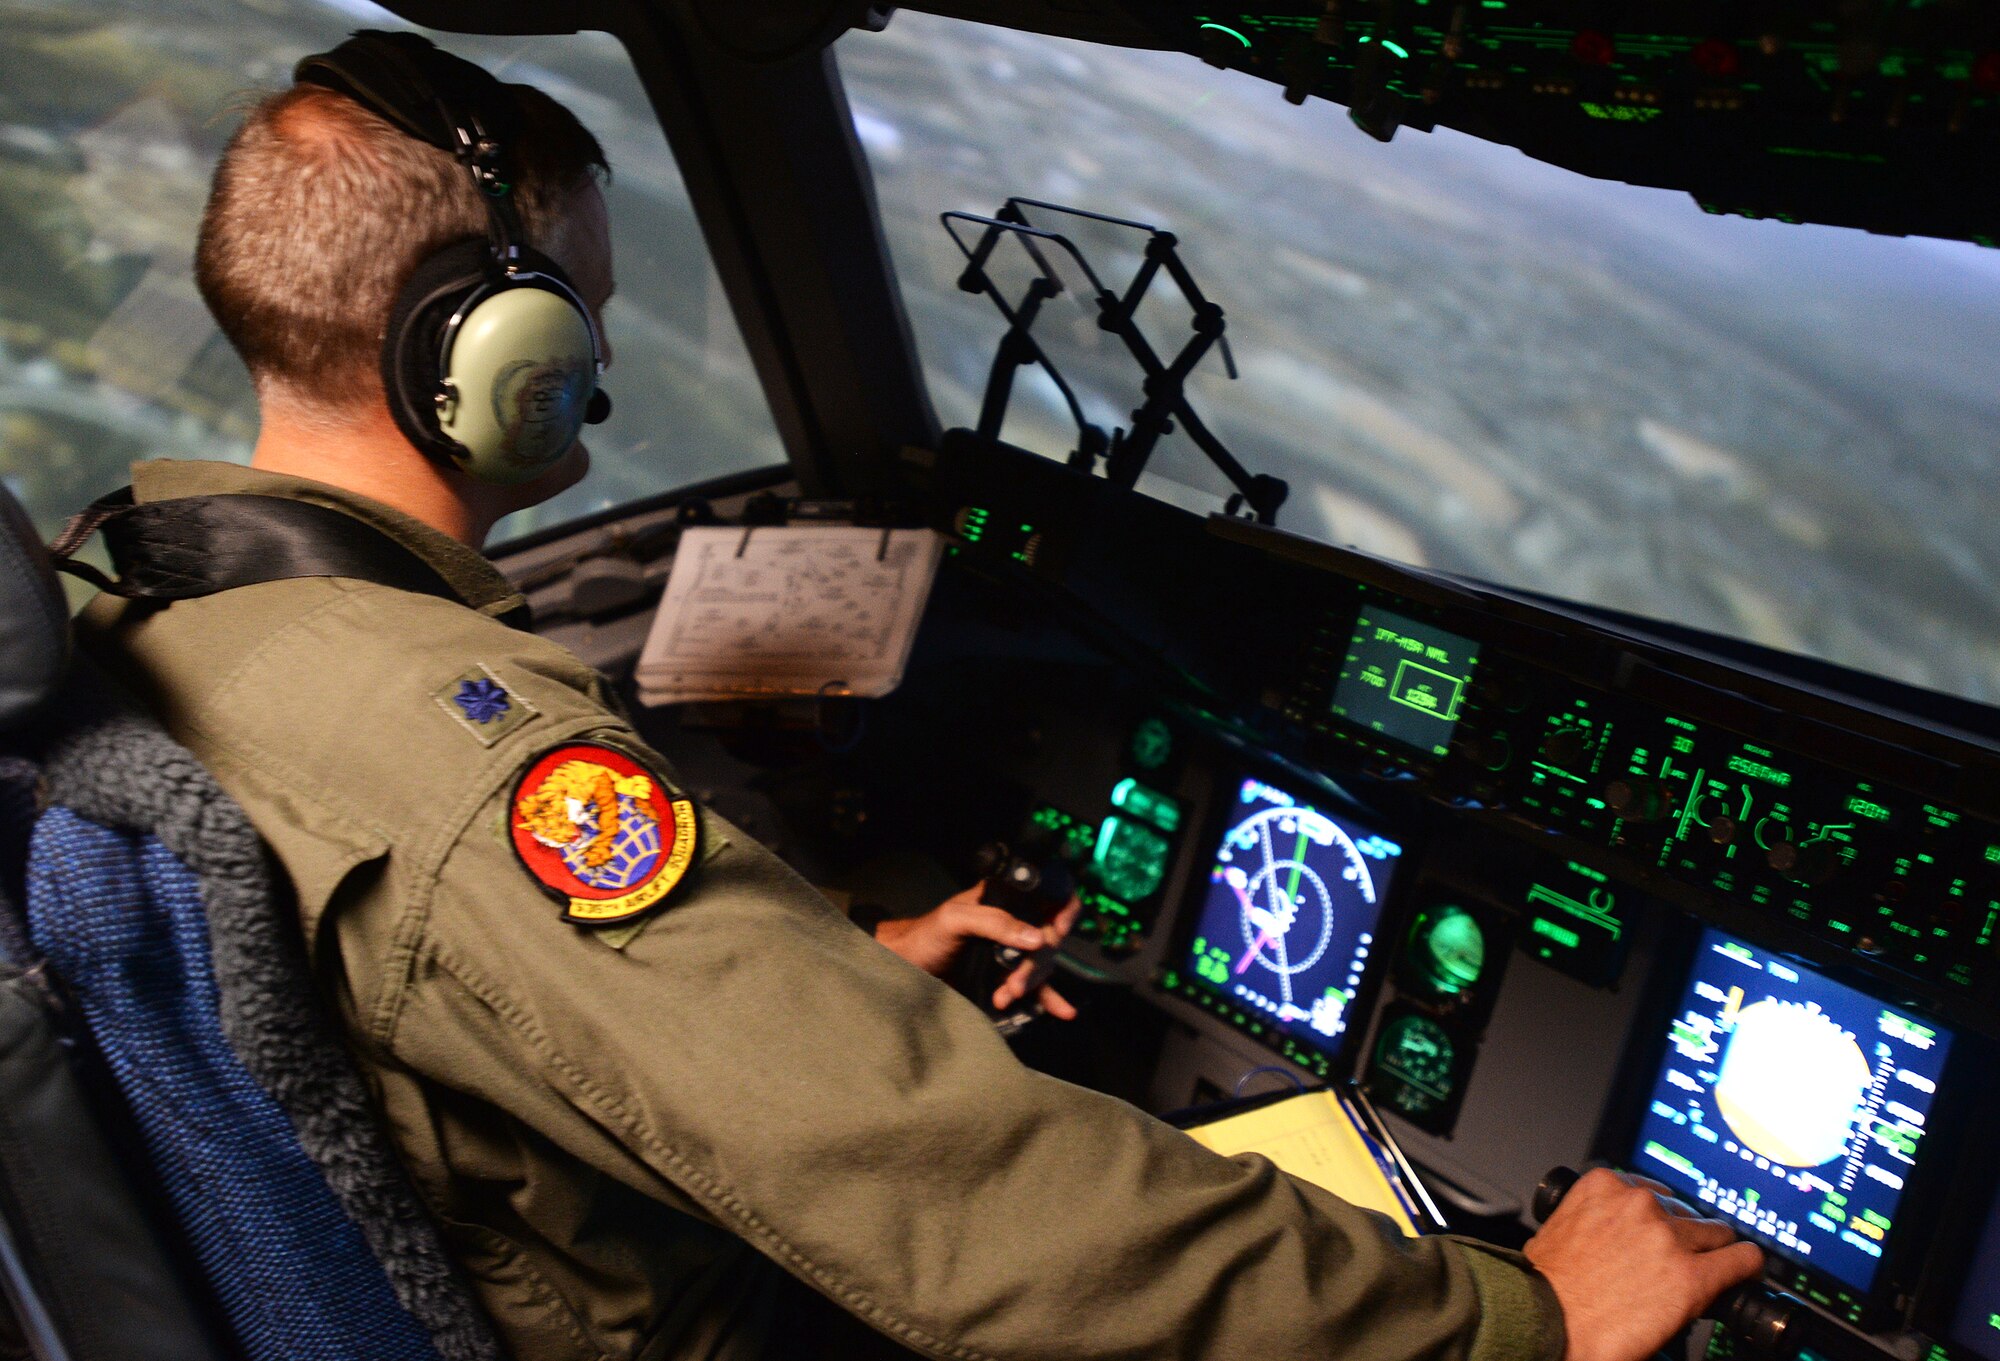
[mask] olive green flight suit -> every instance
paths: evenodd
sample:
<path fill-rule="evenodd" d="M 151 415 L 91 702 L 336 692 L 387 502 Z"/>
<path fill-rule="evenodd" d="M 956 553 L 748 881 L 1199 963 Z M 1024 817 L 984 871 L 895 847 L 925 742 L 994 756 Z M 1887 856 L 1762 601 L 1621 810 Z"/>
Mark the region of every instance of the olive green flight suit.
<path fill-rule="evenodd" d="M 285 870 L 311 953 L 409 1170 L 517 1358 L 804 1358 L 836 1350 L 830 1324 L 772 1333 L 820 1302 L 786 1273 L 908 1348 L 935 1357 L 1005 1361 L 1324 1361 L 1558 1361 L 1565 1341 L 1553 1292 L 1514 1255 L 1451 1239 L 1404 1240 L 1385 1222 L 1250 1157 L 1225 1160 L 1126 1104 L 1024 1069 L 973 1006 L 860 933 L 774 856 L 704 809 L 697 860 L 666 906 L 633 931 L 571 926 L 519 860 L 508 834 L 514 784 L 537 757 L 566 742 L 609 743 L 672 778 L 618 715 L 602 678 L 556 645 L 497 622 L 520 598 L 481 555 L 391 509 L 334 488 L 219 463 L 145 463 L 134 469 L 137 499 L 249 491 L 327 504 L 380 528 L 436 566 L 465 604 L 338 578 L 277 581 L 154 609 L 100 597 L 79 623 L 85 647 L 130 684 L 245 809 Z M 504 686 L 510 716 L 497 737 L 448 700 L 467 675 Z"/>

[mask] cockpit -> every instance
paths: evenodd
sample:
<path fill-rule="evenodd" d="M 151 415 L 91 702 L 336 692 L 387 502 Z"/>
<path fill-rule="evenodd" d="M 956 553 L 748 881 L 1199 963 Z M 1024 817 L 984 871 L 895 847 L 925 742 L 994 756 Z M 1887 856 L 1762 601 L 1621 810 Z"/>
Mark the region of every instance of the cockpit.
<path fill-rule="evenodd" d="M 601 672 L 690 792 L 840 905 L 903 917 L 976 880 L 1022 914 L 1075 893 L 1082 911 L 1043 971 L 1081 1015 L 998 1017 L 1023 1063 L 1162 1115 L 1328 1086 L 1357 1093 L 1424 1222 L 1517 1248 L 1551 1170 L 1604 1164 L 1648 1176 L 1763 1246 L 1781 1323 L 1736 1315 L 1682 1340 L 1682 1355 L 1824 1361 L 2000 1361 L 2000 1164 L 1991 1147 L 2000 1038 L 2000 447 L 2000 190 L 2000 21 L 1968 3 L 1690 5 L 1547 0 L 1318 0 L 1245 11 L 1170 0 L 765 5 L 288 0 L 105 3 L 9 9 L 0 49 L 0 475 L 47 541 L 140 458 L 249 459 L 256 393 L 195 293 L 191 246 L 232 103 L 358 27 L 414 30 L 570 106 L 605 146 L 617 290 L 604 312 L 615 401 L 579 486 L 502 523 L 487 548 L 549 638 Z"/>

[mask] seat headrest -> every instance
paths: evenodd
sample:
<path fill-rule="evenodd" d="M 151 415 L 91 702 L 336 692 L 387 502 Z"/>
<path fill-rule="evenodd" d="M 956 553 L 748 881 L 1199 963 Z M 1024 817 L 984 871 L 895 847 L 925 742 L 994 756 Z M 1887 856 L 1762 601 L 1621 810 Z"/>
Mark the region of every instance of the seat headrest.
<path fill-rule="evenodd" d="M 52 694 L 66 666 L 69 647 L 68 606 L 47 552 L 27 512 L 5 487 L 0 485 L 0 732 L 16 724 Z"/>

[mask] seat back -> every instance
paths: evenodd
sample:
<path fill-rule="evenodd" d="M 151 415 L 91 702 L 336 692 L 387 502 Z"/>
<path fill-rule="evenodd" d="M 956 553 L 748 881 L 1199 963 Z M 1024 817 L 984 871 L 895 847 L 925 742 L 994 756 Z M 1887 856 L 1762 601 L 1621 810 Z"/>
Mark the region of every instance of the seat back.
<path fill-rule="evenodd" d="M 0 487 L 0 1303 L 9 1345 L 40 1361 L 219 1361 L 225 1357 L 184 1279 L 174 1270 L 156 1223 L 121 1165 L 76 1067 L 74 1048 L 60 1018 L 58 996 L 28 939 L 22 905 L 29 837 L 37 814 L 37 768 L 24 757 L 23 729 L 51 706 L 68 654 L 67 609 L 59 586 L 26 512 Z"/>
<path fill-rule="evenodd" d="M 393 1156 L 350 1060 L 315 998 L 295 920 L 272 890 L 256 831 L 202 767 L 153 723 L 122 707 L 88 666 L 65 670 L 67 613 L 25 516 L 0 492 L 0 660 L 23 638 L 33 663 L 0 665 L 0 748 L 38 761 L 39 797 L 23 873 L 18 842 L 29 815 L 0 796 L 0 898 L 25 893 L 25 929 L 0 932 L 0 947 L 68 1002 L 59 1035 L 42 1007 L 42 1050 L 86 1050 L 116 1106 L 109 1144 L 138 1152 L 232 1343 L 224 1352 L 200 1342 L 195 1310 L 155 1248 L 152 1271 L 115 1280 L 106 1253 L 128 1250 L 143 1219 L 130 1197 L 114 1243 L 84 1215 L 59 1212 L 89 1190 L 120 1185 L 113 1159 L 74 1161 L 75 1149 L 49 1122 L 14 1133 L 6 1006 L 0 1005 L 0 1276 L 39 1361 L 231 1356 L 254 1361 L 498 1361 L 499 1349 Z M 77 1298 L 105 1318 L 128 1293 L 147 1302 L 124 1315 L 137 1323 L 157 1315 L 151 1337 L 107 1343 L 64 1303 Z M 89 1123 L 88 1102 L 70 1099 L 64 1118 Z"/>
<path fill-rule="evenodd" d="M 36 827 L 29 866 L 28 916 L 32 938 L 79 1001 L 84 1021 L 138 1124 L 147 1153 L 241 1349 L 251 1361 L 437 1361 L 430 1338 L 393 1297 L 382 1268 L 303 1150 L 284 1110 L 252 1080 L 223 1035 L 200 883 L 155 837 L 103 827 L 62 806 L 46 811 Z"/>

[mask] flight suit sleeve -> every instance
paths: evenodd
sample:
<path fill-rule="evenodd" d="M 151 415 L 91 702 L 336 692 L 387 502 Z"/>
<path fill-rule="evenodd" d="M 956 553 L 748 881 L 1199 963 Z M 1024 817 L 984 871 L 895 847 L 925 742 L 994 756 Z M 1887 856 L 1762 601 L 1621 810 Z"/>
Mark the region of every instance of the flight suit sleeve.
<path fill-rule="evenodd" d="M 1257 1156 L 1226 1160 L 1127 1104 L 1025 1069 L 975 1007 L 854 929 L 784 864 L 706 810 L 686 875 L 638 931 L 621 936 L 570 923 L 513 844 L 518 773 L 467 823 L 406 932 L 408 975 L 379 1016 L 376 1038 L 419 1074 L 502 1107 L 571 1156 L 644 1192 L 700 1208 L 789 1271 L 910 1348 L 959 1361 L 1150 1361 L 1192 1357 L 1294 1361 L 1558 1361 L 1565 1343 L 1553 1292 L 1515 1256 L 1449 1239 L 1406 1240 L 1383 1219 L 1288 1177 Z M 581 739 L 610 741 L 660 770 L 627 733 L 610 729 Z"/>

